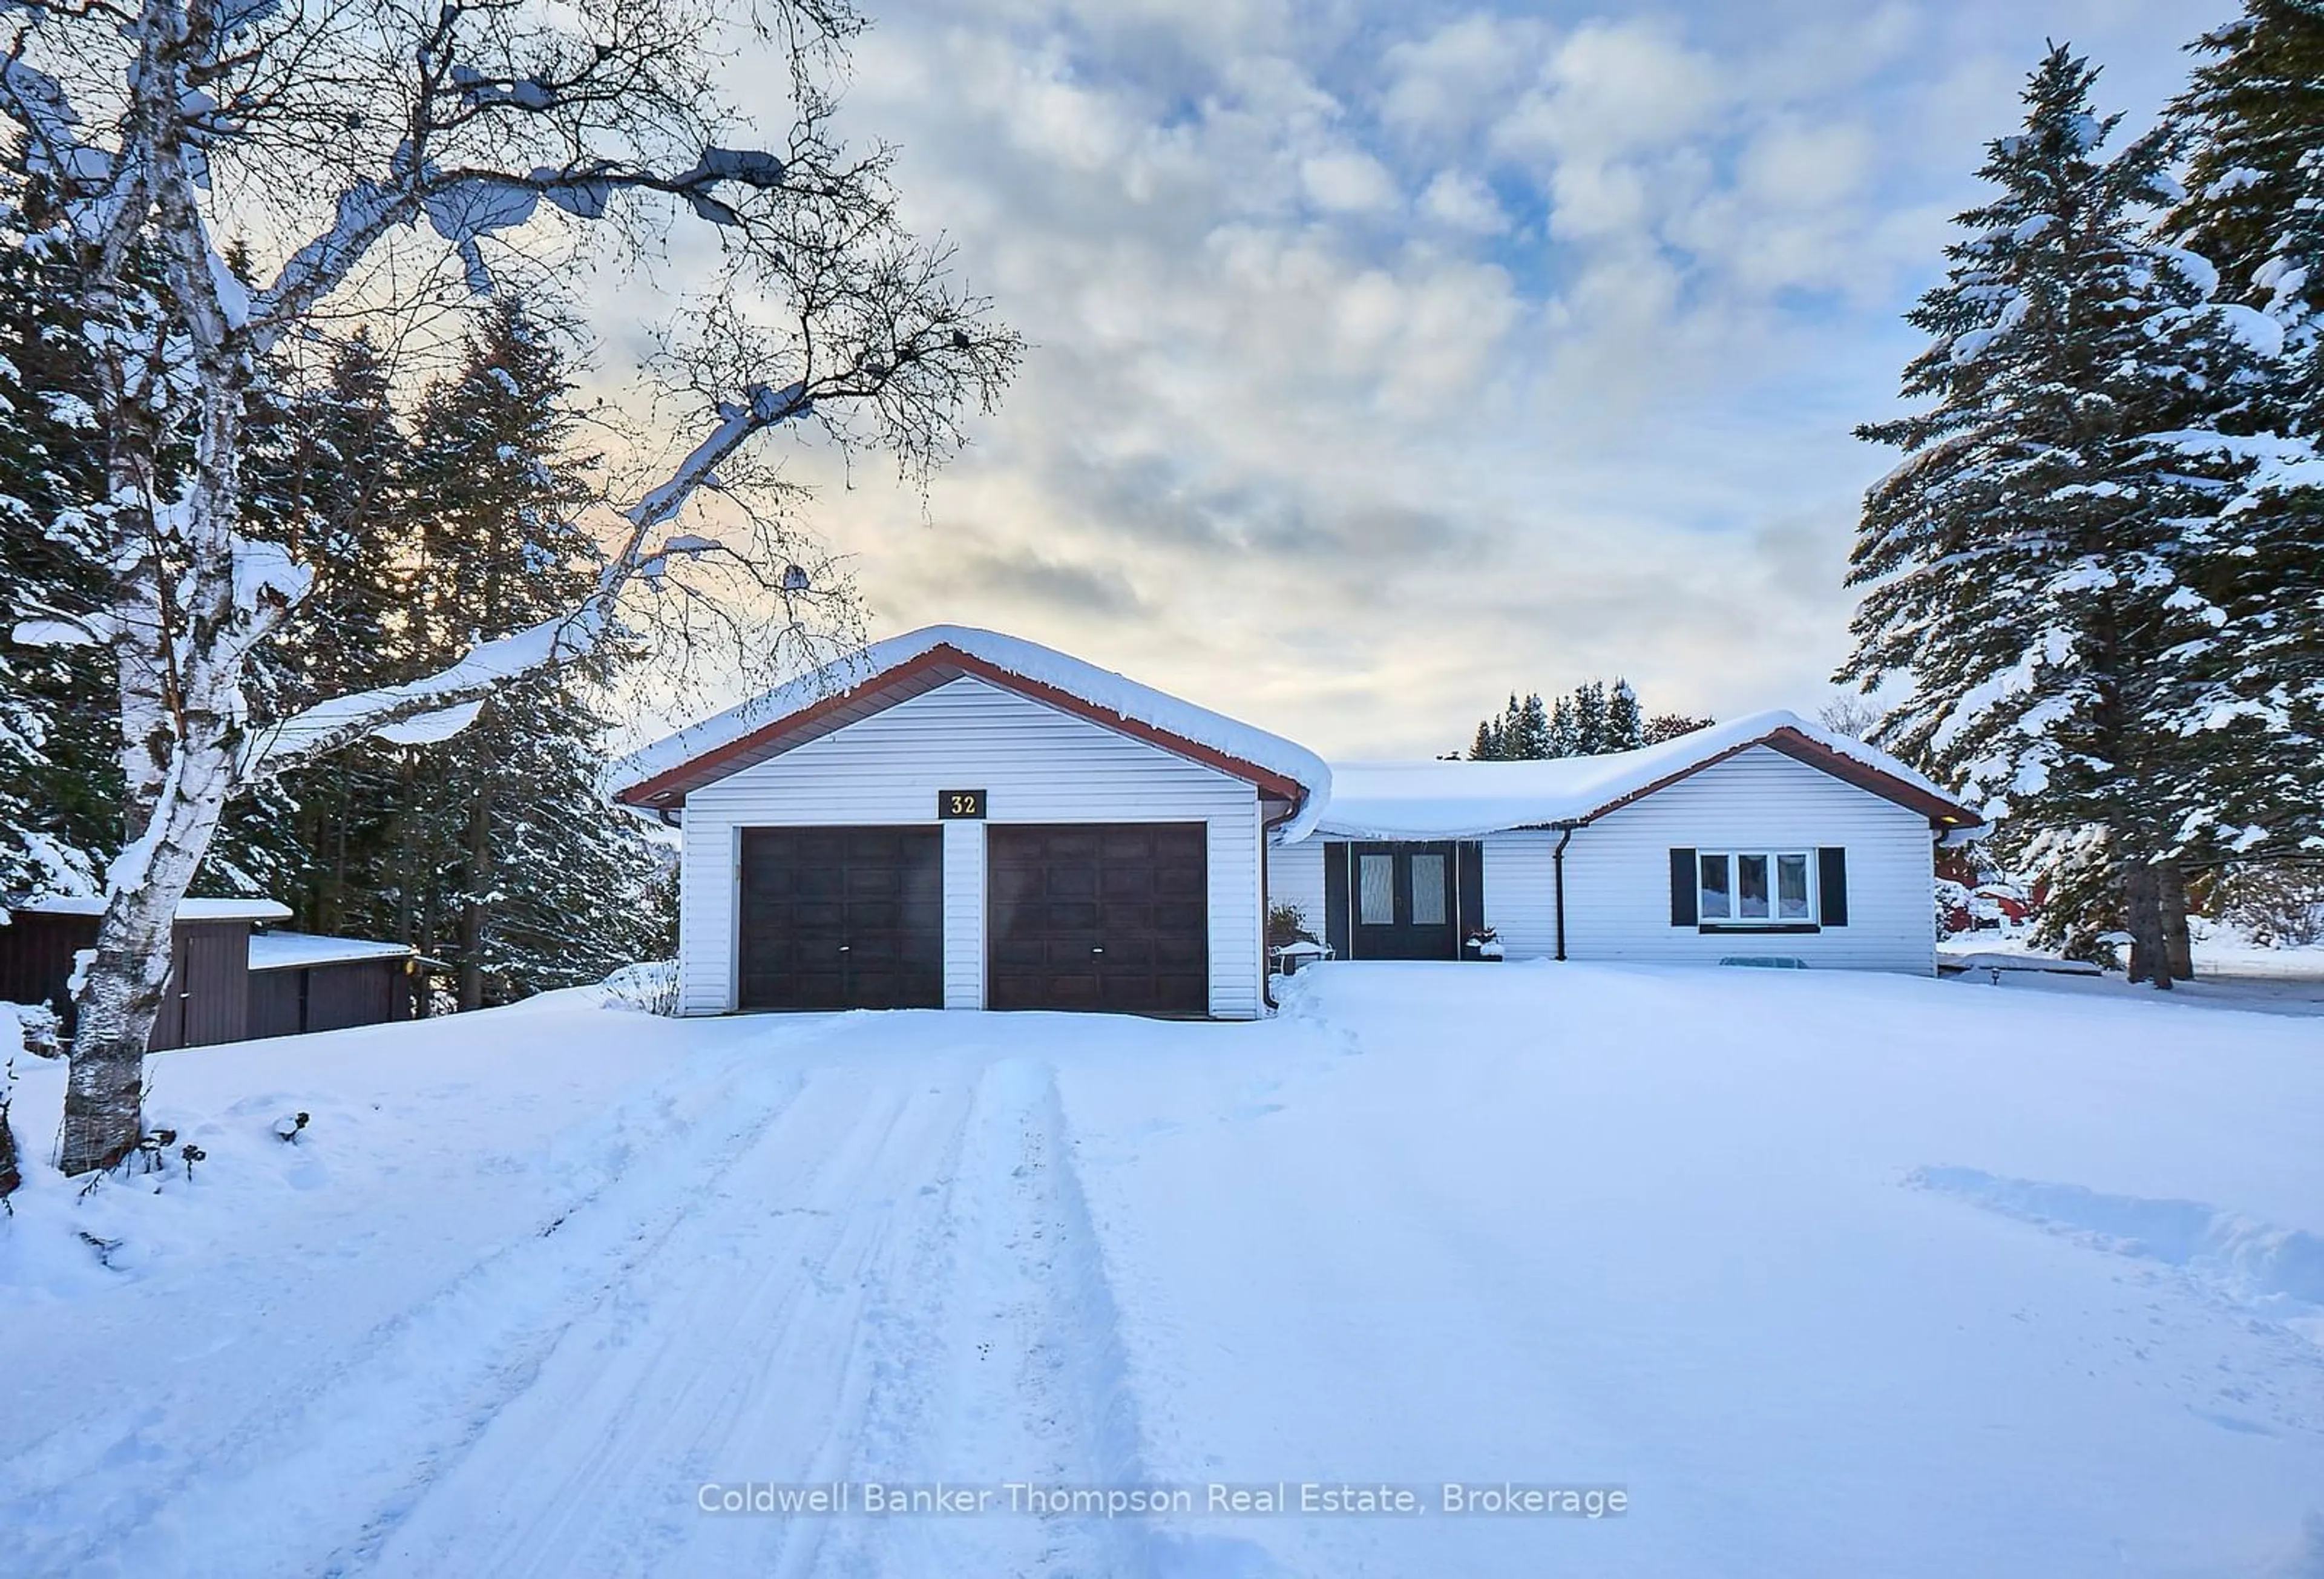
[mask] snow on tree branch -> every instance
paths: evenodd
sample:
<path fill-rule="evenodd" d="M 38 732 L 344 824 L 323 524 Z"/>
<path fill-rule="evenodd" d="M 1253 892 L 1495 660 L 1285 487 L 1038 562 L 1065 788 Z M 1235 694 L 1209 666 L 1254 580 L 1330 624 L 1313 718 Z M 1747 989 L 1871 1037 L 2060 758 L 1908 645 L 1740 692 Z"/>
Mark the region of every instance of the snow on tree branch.
<path fill-rule="evenodd" d="M 721 545 L 683 535 L 649 550 L 651 533 L 675 518 L 694 494 L 714 477 L 718 466 L 759 431 L 807 416 L 813 407 L 801 385 L 752 389 L 746 400 L 721 408 L 718 423 L 663 481 L 629 511 L 626 543 L 608 560 L 593 596 L 576 611 L 477 646 L 456 665 L 423 679 L 332 699 L 256 733 L 243 772 L 256 780 L 371 735 L 412 739 L 409 725 L 434 719 L 441 727 L 427 737 L 447 738 L 475 716 L 472 703 L 525 674 L 579 660 L 607 631 L 622 592 L 634 578 L 657 574 L 671 556 L 690 556 Z"/>

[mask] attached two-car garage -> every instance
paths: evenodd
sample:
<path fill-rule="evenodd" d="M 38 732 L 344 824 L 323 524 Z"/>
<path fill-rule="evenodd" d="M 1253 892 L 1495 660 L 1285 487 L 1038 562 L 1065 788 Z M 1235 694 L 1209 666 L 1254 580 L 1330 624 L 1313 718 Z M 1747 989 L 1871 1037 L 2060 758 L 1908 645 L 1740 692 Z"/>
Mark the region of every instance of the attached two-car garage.
<path fill-rule="evenodd" d="M 844 683 L 817 675 L 687 732 L 637 757 L 619 798 L 681 828 L 679 1011 L 910 1007 L 1049 1009 L 1250 1018 L 1264 1011 L 1264 850 L 1268 830 L 1296 824 L 1320 799 L 1329 771 L 1305 749 L 1031 643 L 956 627 L 940 627 L 873 646 Z"/>
<path fill-rule="evenodd" d="M 987 1002 L 990 1008 L 1086 1010 L 1200 1015 L 1208 1012 L 1206 828 L 1203 823 L 1001 826 L 987 830 Z M 741 829 L 738 1007 L 744 1010 L 943 1008 L 945 1001 L 944 836 L 940 826 L 757 827 Z"/>

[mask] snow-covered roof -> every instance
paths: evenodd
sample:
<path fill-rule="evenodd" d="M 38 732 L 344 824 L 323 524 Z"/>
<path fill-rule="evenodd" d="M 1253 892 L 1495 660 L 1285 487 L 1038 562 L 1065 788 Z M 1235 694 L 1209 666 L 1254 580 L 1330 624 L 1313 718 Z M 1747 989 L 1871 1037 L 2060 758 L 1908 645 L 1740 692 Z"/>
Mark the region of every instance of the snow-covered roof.
<path fill-rule="evenodd" d="M 289 919 L 293 911 L 277 901 L 254 899 L 188 899 L 181 900 L 174 915 L 178 920 L 244 920 L 258 923 Z M 107 901 L 104 897 L 46 896 L 14 907 L 19 912 L 56 915 L 102 916 Z"/>
<path fill-rule="evenodd" d="M 968 670 L 992 679 L 1026 681 L 1028 691 L 1070 700 L 1100 722 L 1131 727 L 1161 745 L 1268 776 L 1297 791 L 1301 809 L 1285 829 L 1290 837 L 1303 837 L 1329 791 L 1332 771 L 1319 756 L 1296 743 L 1035 642 L 969 626 L 935 625 L 872 644 L 853 658 L 814 671 L 641 750 L 616 764 L 611 778 L 616 798 L 631 804 L 668 804 L 681 799 L 686 790 L 771 754 L 794 719 L 879 689 L 883 678 L 909 666 L 966 658 Z"/>
<path fill-rule="evenodd" d="M 407 945 L 380 941 L 278 931 L 254 934 L 249 942 L 249 969 L 259 971 L 351 962 L 384 957 L 408 957 L 415 952 Z"/>
<path fill-rule="evenodd" d="M 1466 839 L 1508 828 L 1583 821 L 1732 753 L 1763 743 L 1792 753 L 1932 816 L 1970 825 L 1979 820 L 1975 813 L 1919 772 L 1885 753 L 1783 710 L 1748 716 L 1638 750 L 1599 755 L 1516 762 L 1434 761 L 1333 763 L 1330 797 L 1314 826 L 1337 836 L 1387 839 Z"/>

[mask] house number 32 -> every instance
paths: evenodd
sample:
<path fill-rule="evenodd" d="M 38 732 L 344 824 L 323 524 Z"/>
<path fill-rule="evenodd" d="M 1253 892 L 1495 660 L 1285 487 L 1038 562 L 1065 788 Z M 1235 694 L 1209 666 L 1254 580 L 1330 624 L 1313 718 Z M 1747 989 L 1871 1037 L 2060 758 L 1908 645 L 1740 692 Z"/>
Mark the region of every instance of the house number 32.
<path fill-rule="evenodd" d="M 982 818 L 987 815 L 987 791 L 980 790 L 951 790 L 939 791 L 937 815 L 940 819 Z"/>

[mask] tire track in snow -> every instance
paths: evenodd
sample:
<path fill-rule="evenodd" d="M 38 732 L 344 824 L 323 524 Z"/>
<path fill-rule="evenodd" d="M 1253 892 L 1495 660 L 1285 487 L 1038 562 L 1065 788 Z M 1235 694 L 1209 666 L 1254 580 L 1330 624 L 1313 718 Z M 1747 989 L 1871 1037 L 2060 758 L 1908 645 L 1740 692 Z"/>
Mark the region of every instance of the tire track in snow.
<path fill-rule="evenodd" d="M 1053 1067 L 1015 1058 L 990 1066 L 978 1085 L 938 1232 L 926 1245 L 914 1283 L 941 1291 L 872 1327 L 874 1372 L 880 1379 L 845 1474 L 850 1480 L 989 1485 L 1010 1480 L 1049 1486 L 1140 1483 L 1145 1478 L 1137 1405 L 1129 1382 L 1113 1297 L 1073 1158 Z M 789 1579 L 813 1574 L 1035 1574 L 1139 1576 L 1157 1573 L 1152 1529 L 1139 1520 L 1037 1517 L 997 1510 L 967 1519 L 859 1519 L 821 1526 L 819 1544 L 796 1552 L 779 1572 Z"/>
<path fill-rule="evenodd" d="M 868 1064 L 818 1072 L 774 1128 L 712 1188 L 700 1209 L 634 1271 L 640 1291 L 567 1330 L 532 1382 L 375 1546 L 381 1572 L 434 1574 L 458 1568 L 503 1574 L 768 1570 L 805 1528 L 763 1519 L 705 1517 L 692 1500 L 702 1482 L 806 1481 L 842 1474 L 871 1384 L 861 1362 L 865 1313 L 887 1296 L 916 1222 L 935 1219 L 939 1203 L 921 1192 L 923 1181 L 950 1163 L 967 1106 L 966 1082 L 909 1062 L 886 1070 Z"/>
<path fill-rule="evenodd" d="M 392 1507 L 503 1399 L 522 1390 L 558 1332 L 617 1288 L 625 1274 L 698 1206 L 698 1188 L 749 1150 L 799 1094 L 798 1076 L 767 1062 L 769 1048 L 817 1039 L 829 1025 L 805 1024 L 682 1066 L 557 1149 L 576 1153 L 564 1168 L 576 1192 L 531 1235 L 494 1249 L 427 1297 L 380 1325 L 360 1350 L 282 1378 L 282 1386 L 231 1417 L 229 1428 L 204 1444 L 152 1443 L 142 1427 L 96 1449 L 93 1470 L 51 1459 L 49 1472 L 62 1470 L 35 1527 L 75 1535 L 43 1550 L 29 1543 L 17 1552 L 39 1572 L 134 1570 L 248 1574 L 256 1553 L 275 1553 L 281 1573 L 340 1572 L 347 1554 L 330 1549 L 336 1516 L 352 1500 Z M 157 1402 L 144 1418 L 199 1419 L 204 1411 Z M 106 1499 L 101 1510 L 77 1518 L 69 1504 L 96 1492 Z M 181 1391 L 200 1392 L 198 1375 Z"/>

